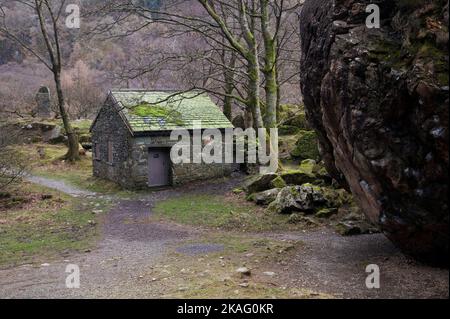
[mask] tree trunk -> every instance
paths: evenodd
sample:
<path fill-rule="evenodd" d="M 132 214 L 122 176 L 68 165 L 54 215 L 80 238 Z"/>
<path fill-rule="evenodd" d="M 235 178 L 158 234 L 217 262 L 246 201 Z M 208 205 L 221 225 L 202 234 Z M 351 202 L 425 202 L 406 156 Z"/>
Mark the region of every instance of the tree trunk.
<path fill-rule="evenodd" d="M 277 111 L 278 91 L 277 86 L 276 77 L 273 71 L 269 71 L 265 73 L 265 80 L 266 106 L 266 110 L 264 118 L 264 124 L 266 128 L 277 128 Z"/>
<path fill-rule="evenodd" d="M 68 139 L 68 151 L 63 158 L 70 162 L 80 161 L 79 148 L 79 143 L 77 134 L 73 130 L 67 113 L 65 107 L 64 97 L 61 84 L 61 79 L 59 70 L 54 72 L 54 77 L 56 88 L 58 100 L 58 104 L 59 110 Z"/>
<path fill-rule="evenodd" d="M 277 102 L 276 111 L 277 121 L 280 121 L 281 117 L 281 88 L 279 76 L 278 68 L 276 68 L 276 72 L 277 90 Z"/>
<path fill-rule="evenodd" d="M 265 61 L 263 71 L 265 78 L 266 107 L 264 119 L 265 127 L 269 129 L 277 127 L 277 112 L 278 90 L 276 63 L 277 58 L 276 47 L 276 42 L 269 30 L 269 16 L 268 7 L 269 5 L 267 0 L 260 0 L 261 20 L 261 26 L 264 43 L 264 57 Z"/>
<path fill-rule="evenodd" d="M 264 123 L 262 117 L 260 101 L 260 74 L 258 56 L 256 46 L 253 50 L 253 54 L 248 60 L 248 75 L 249 79 L 248 90 L 248 105 L 253 115 L 253 122 L 255 128 L 264 128 Z"/>
<path fill-rule="evenodd" d="M 232 88 L 231 91 L 227 85 L 226 85 L 225 89 L 225 93 L 226 95 L 224 99 L 224 113 L 227 118 L 231 121 L 233 120 L 232 113 L 232 104 L 233 100 L 232 97 L 228 96 L 233 92 Z"/>
<path fill-rule="evenodd" d="M 232 110 L 233 100 L 232 96 L 234 89 L 234 81 L 235 77 L 234 70 L 236 64 L 237 56 L 235 52 L 232 52 L 231 58 L 228 66 L 225 66 L 225 63 L 227 63 L 225 56 L 226 53 L 224 52 L 223 60 L 222 63 L 224 63 L 224 73 L 225 85 L 224 89 L 225 93 L 224 104 L 224 113 L 227 118 L 231 121 L 233 120 L 232 115 Z"/>

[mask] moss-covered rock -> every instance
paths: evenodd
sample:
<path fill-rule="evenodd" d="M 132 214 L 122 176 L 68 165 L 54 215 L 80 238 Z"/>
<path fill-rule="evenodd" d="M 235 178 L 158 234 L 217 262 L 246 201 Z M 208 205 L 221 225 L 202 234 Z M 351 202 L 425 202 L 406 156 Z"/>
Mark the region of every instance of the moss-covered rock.
<path fill-rule="evenodd" d="M 292 170 L 288 171 L 285 171 L 280 174 L 281 178 L 289 185 L 302 185 L 306 183 L 313 183 L 317 181 L 317 179 L 315 175 L 301 170 Z"/>
<path fill-rule="evenodd" d="M 301 162 L 300 165 L 299 169 L 302 171 L 306 172 L 304 173 L 314 174 L 314 172 L 318 170 L 318 165 L 316 161 L 312 159 L 306 159 Z"/>
<path fill-rule="evenodd" d="M 317 161 L 320 159 L 320 155 L 318 147 L 318 142 L 316 133 L 313 131 L 301 131 L 298 139 L 296 143 L 295 147 L 291 152 L 291 156 L 295 158 L 304 159 L 312 159 Z"/>
<path fill-rule="evenodd" d="M 265 175 L 260 175 L 254 176 L 248 179 L 244 184 L 244 188 L 247 194 L 251 194 L 260 192 L 274 188 L 275 188 L 272 183 L 275 180 L 279 177 L 277 174 L 263 174 Z"/>
<path fill-rule="evenodd" d="M 331 185 L 333 180 L 322 163 L 320 163 L 311 167 L 309 164 L 307 166 L 303 165 L 301 165 L 300 170 L 304 170 L 310 173 L 310 169 L 312 169 L 312 173 L 316 178 L 316 183 L 320 184 L 321 185 Z"/>
<path fill-rule="evenodd" d="M 271 184 L 274 188 L 278 188 L 280 189 L 286 187 L 287 185 L 283 178 L 280 176 L 278 176 L 278 177 L 274 179 L 271 183 Z"/>
<path fill-rule="evenodd" d="M 303 185 L 301 186 L 291 186 L 283 188 L 279 193 L 275 201 L 269 205 L 268 210 L 270 212 L 281 214 L 289 214 L 295 212 L 302 212 L 308 214 L 314 213 L 317 209 L 326 205 L 326 201 L 319 188 L 309 185 Z"/>
<path fill-rule="evenodd" d="M 276 188 L 274 189 L 268 190 L 260 193 L 254 194 L 251 195 L 251 200 L 255 202 L 258 205 L 266 206 L 275 201 L 280 191 L 280 189 Z"/>
<path fill-rule="evenodd" d="M 357 1 L 305 1 L 300 18 L 302 41 L 301 84 L 308 115 L 320 140 L 322 154 L 328 168 L 334 179 L 347 188 L 353 190 L 358 202 L 372 222 L 377 223 L 390 240 L 405 252 L 424 261 L 449 265 L 449 217 L 447 196 L 442 196 L 448 192 L 448 95 L 448 0 L 380 0 L 376 2 L 382 10 L 383 28 L 369 30 L 360 26 L 366 15 L 364 5 L 356 6 Z"/>

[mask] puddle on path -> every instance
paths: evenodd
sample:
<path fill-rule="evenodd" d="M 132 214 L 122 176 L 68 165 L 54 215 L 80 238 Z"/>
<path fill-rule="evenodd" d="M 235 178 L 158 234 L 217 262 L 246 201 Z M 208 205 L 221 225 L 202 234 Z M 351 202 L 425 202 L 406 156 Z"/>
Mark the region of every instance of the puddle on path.
<path fill-rule="evenodd" d="M 188 244 L 190 245 L 185 245 L 180 247 L 175 250 L 179 253 L 181 253 L 187 255 L 198 255 L 211 253 L 220 252 L 224 250 L 224 246 L 223 245 L 215 244 Z"/>

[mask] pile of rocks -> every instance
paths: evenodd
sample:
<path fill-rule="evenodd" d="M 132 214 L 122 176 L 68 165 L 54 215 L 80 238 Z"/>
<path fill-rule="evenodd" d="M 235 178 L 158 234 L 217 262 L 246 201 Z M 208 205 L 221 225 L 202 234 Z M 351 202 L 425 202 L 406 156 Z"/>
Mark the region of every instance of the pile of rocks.
<path fill-rule="evenodd" d="M 307 222 L 312 225 L 318 225 L 329 224 L 335 227 L 336 231 L 343 235 L 353 235 L 377 232 L 376 228 L 369 224 L 354 203 L 352 196 L 343 189 L 333 187 L 331 179 L 322 165 L 317 163 L 313 160 L 304 160 L 297 170 L 284 171 L 278 174 L 268 174 L 255 176 L 246 181 L 244 187 L 249 201 L 253 201 L 258 205 L 267 207 L 267 212 L 274 214 L 287 214 L 291 215 L 289 220 L 293 223 Z"/>

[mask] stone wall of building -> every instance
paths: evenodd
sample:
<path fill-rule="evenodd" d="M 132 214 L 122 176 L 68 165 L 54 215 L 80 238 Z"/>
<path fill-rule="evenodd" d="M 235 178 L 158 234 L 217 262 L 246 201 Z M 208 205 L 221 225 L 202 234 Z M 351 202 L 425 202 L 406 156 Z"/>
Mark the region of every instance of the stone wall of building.
<path fill-rule="evenodd" d="M 116 109 L 110 106 L 111 101 L 108 100 L 100 112 L 92 130 L 93 156 L 93 173 L 95 177 L 111 180 L 126 188 L 134 187 L 134 184 L 130 178 L 132 164 L 129 160 L 129 155 L 131 148 L 131 142 L 132 136 Z M 112 141 L 113 159 L 112 163 L 108 163 L 108 143 Z"/>
<path fill-rule="evenodd" d="M 149 148 L 168 148 L 168 150 L 176 144 L 176 141 L 172 141 L 169 134 L 163 134 L 146 137 L 137 137 L 133 139 L 131 157 L 132 166 L 131 173 L 131 177 L 134 183 L 133 188 L 143 188 L 147 187 L 149 170 L 148 161 L 148 152 Z M 221 177 L 228 176 L 238 168 L 235 164 L 209 164 L 203 163 L 199 164 L 195 163 L 179 164 L 175 164 L 171 163 L 171 176 L 173 185 L 179 185 L 195 181 L 204 180 Z M 191 152 L 193 149 L 191 146 Z"/>

